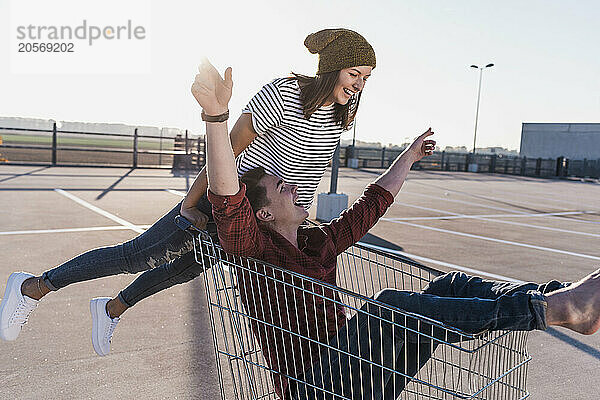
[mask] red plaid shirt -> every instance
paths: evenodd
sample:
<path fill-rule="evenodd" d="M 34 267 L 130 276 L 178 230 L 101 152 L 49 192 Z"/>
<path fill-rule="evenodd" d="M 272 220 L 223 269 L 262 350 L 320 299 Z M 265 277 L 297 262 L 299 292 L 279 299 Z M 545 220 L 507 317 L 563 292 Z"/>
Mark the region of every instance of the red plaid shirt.
<path fill-rule="evenodd" d="M 316 227 L 300 227 L 298 231 L 298 249 L 278 233 L 257 222 L 245 193 L 245 185 L 241 183 L 240 192 L 231 196 L 220 196 L 209 192 L 208 197 L 213 206 L 213 214 L 217 227 L 219 239 L 224 250 L 231 254 L 259 259 L 297 273 L 335 285 L 337 256 L 362 238 L 386 211 L 394 199 L 391 193 L 376 184 L 369 185 L 359 199 L 337 219 Z M 285 332 L 290 331 L 322 343 L 327 343 L 347 321 L 343 307 L 327 299 L 337 298 L 332 291 L 266 267 L 245 265 L 238 269 L 238 285 L 244 306 L 250 315 L 253 332 L 257 338 L 270 368 L 282 374 L 298 377 L 318 359 L 321 350 L 318 344 Z M 273 376 L 277 394 L 283 399 L 288 385 L 287 379 L 279 374 Z M 316 293 L 323 296 L 315 296 L 310 293 Z"/>

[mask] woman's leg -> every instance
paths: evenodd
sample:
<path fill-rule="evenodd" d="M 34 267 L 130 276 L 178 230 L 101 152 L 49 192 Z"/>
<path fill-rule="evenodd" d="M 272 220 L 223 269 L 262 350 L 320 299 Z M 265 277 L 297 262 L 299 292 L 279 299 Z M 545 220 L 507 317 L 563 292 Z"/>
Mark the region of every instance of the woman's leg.
<path fill-rule="evenodd" d="M 119 293 L 117 297 L 111 300 L 107 306 L 109 310 L 115 305 L 117 305 L 114 311 L 110 313 L 110 317 L 118 317 L 129 307 L 131 307 L 141 300 L 163 290 L 175 285 L 185 283 L 200 275 L 209 264 L 208 260 L 199 265 L 196 261 L 194 252 L 191 251 L 182 255 L 155 268 L 146 271 L 136 278 L 132 283 Z M 209 220 L 206 229 L 213 238 L 217 242 L 216 229 L 212 215 L 212 208 L 206 196 L 202 196 L 197 205 L 197 208 L 208 216 Z"/>
<path fill-rule="evenodd" d="M 146 271 L 139 276 L 128 286 L 118 294 L 118 298 L 126 307 L 131 307 L 141 300 L 172 286 L 188 282 L 201 274 L 204 270 L 204 265 L 196 263 L 195 254 L 191 251 L 171 261 L 151 270 Z M 110 316 L 120 316 L 120 314 Z"/>
<path fill-rule="evenodd" d="M 113 275 L 125 273 L 135 273 L 159 266 L 165 262 L 192 251 L 192 244 L 190 236 L 175 225 L 174 219 L 179 213 L 179 203 L 143 233 L 131 240 L 117 245 L 94 249 L 84 253 L 42 274 L 41 283 L 51 291 L 55 291 L 73 283 Z"/>
<path fill-rule="evenodd" d="M 174 219 L 179 213 L 180 204 L 178 204 L 142 234 L 127 242 L 118 245 L 94 249 L 80 255 L 51 270 L 45 272 L 38 277 L 25 273 L 11 274 L 19 279 L 9 279 L 5 297 L 0 305 L 0 339 L 15 340 L 27 318 L 34 309 L 38 300 L 51 291 L 57 290 L 73 283 L 123 273 L 135 273 L 158 266 L 168 261 L 191 251 L 193 246 L 190 236 L 175 225 Z M 114 323 L 109 317 L 110 311 L 105 299 L 94 299 L 90 305 L 96 304 L 102 319 L 103 325 L 98 323 L 98 318 L 92 320 L 97 331 L 108 332 L 104 327 Z M 102 342 L 110 343 L 110 335 L 106 335 Z M 27 310 L 25 314 L 18 310 Z M 98 306 L 102 300 L 102 307 Z"/>

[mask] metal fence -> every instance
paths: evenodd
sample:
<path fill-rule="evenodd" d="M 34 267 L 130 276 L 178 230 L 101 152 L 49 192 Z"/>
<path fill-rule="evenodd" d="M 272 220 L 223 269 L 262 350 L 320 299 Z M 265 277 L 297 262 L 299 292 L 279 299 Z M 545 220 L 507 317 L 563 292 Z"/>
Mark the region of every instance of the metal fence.
<path fill-rule="evenodd" d="M 562 157 L 555 159 L 532 158 L 485 154 L 457 153 L 449 153 L 442 151 L 425 158 L 414 165 L 413 169 L 494 173 L 543 177 L 562 177 L 573 176 L 585 178 L 600 178 L 600 158 L 596 160 L 572 160 Z M 387 168 L 402 151 L 397 149 L 375 148 L 353 148 L 349 146 L 342 149 L 340 156 L 341 164 L 347 167 L 352 166 L 351 158 L 359 161 L 354 166 L 360 168 Z"/>
<path fill-rule="evenodd" d="M 100 166 L 143 168 L 171 168 L 175 170 L 198 170 L 205 164 L 205 136 L 190 138 L 187 129 L 184 135 L 169 137 L 154 135 L 140 135 L 136 127 L 131 134 L 59 130 L 54 122 L 52 129 L 31 129 L 0 127 L 0 139 L 2 132 L 20 132 L 36 134 L 36 140 L 29 143 L 0 142 L 0 164 L 38 164 L 56 166 Z M 563 177 L 600 178 L 600 158 L 596 160 L 572 160 L 561 157 L 553 159 L 532 158 L 483 154 L 436 152 L 414 165 L 413 169 L 494 173 L 542 177 Z M 341 165 L 348 167 L 369 168 L 387 168 L 402 151 L 398 149 L 353 147 L 341 147 L 340 156 Z M 107 138 L 111 138 L 115 142 L 107 145 Z"/>
<path fill-rule="evenodd" d="M 184 135 L 169 137 L 154 135 L 142 135 L 138 133 L 138 128 L 134 128 L 131 134 L 98 132 L 84 132 L 58 129 L 55 122 L 51 129 L 37 129 L 0 127 L 0 133 L 33 134 L 33 138 L 24 136 L 20 139 L 0 141 L 0 162 L 7 164 L 38 164 L 54 166 L 86 166 L 99 167 L 104 166 L 142 168 L 200 169 L 205 163 L 204 137 L 190 138 L 187 129 Z"/>

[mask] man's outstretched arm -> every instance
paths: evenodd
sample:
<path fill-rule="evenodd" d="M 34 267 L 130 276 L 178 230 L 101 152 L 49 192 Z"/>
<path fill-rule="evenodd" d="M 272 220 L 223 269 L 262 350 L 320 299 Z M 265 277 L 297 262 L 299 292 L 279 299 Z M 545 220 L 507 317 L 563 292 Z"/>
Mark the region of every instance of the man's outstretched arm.
<path fill-rule="evenodd" d="M 206 139 L 207 143 L 206 154 L 206 167 L 209 190 L 218 195 L 235 195 L 239 190 L 239 185 L 234 155 L 228 134 L 227 121 L 223 122 L 206 122 Z M 233 84 L 231 67 L 226 69 L 223 80 L 218 71 L 205 59 L 198 68 L 199 72 L 196 77 L 191 89 L 192 93 L 203 109 L 205 114 L 211 116 L 218 116 L 228 111 L 228 103 L 231 97 Z"/>
<path fill-rule="evenodd" d="M 227 130 L 227 122 L 206 122 L 207 159 L 206 168 L 208 180 L 209 200 L 213 206 L 213 212 L 221 245 L 229 253 L 250 257 L 256 257 L 262 254 L 263 242 L 253 213 L 249 202 L 245 195 L 245 188 L 240 188 L 235 162 L 234 153 Z M 230 67 L 225 72 L 224 80 L 212 65 L 206 60 L 199 66 L 199 72 L 192 86 L 192 93 L 203 109 L 205 114 L 214 116 L 224 114 L 227 110 L 233 84 Z"/>
<path fill-rule="evenodd" d="M 399 192 L 408 174 L 412 165 L 426 156 L 432 154 L 435 148 L 436 141 L 427 138 L 435 134 L 430 128 L 415 140 L 392 164 L 383 174 L 376 179 L 373 183 L 378 185 L 385 189 L 395 197 Z"/>
<path fill-rule="evenodd" d="M 204 229 L 208 221 L 208 217 L 196 208 L 196 206 L 201 197 L 207 193 L 208 183 L 205 166 L 203 167 L 195 179 L 184 199 L 182 203 L 180 213 L 189 220 L 193 222 L 195 226 Z M 241 152 L 247 148 L 257 135 L 253 127 L 251 114 L 245 113 L 240 116 L 231 130 L 230 135 L 231 145 L 236 158 Z"/>
<path fill-rule="evenodd" d="M 434 134 L 429 128 L 425 133 L 418 137 L 392 164 L 387 170 L 370 185 L 366 189 L 362 196 L 353 203 L 339 218 L 332 221 L 323 227 L 332 235 L 336 248 L 338 255 L 360 240 L 377 222 L 385 213 L 400 190 L 412 165 L 424 157 L 433 153 L 435 146 L 435 141 L 427 138 Z"/>

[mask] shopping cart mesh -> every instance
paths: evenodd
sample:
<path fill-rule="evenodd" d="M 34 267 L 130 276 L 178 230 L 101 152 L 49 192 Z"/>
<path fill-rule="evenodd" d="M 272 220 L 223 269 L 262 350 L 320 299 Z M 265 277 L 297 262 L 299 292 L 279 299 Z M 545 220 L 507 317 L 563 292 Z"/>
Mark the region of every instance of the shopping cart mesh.
<path fill-rule="evenodd" d="M 229 255 L 205 233 L 201 232 L 193 238 L 196 260 L 205 265 L 204 280 L 206 287 L 215 352 L 215 358 L 223 400 L 227 393 L 237 399 L 266 399 L 291 398 L 290 393 L 310 393 L 301 396 L 317 399 L 373 399 L 375 388 L 386 386 L 384 399 L 524 399 L 530 395 L 526 390 L 527 367 L 530 357 L 526 350 L 527 332 L 512 332 L 500 331 L 469 334 L 429 318 L 386 305 L 373 299 L 374 295 L 387 288 L 418 292 L 442 272 L 407 259 L 359 244 L 353 246 L 338 257 L 336 286 L 258 260 Z M 360 337 L 366 348 L 352 349 L 341 344 L 343 339 L 333 341 L 321 333 L 332 328 L 310 329 L 306 321 L 310 313 L 317 326 L 327 323 L 327 318 L 320 318 L 333 308 L 345 312 L 344 322 L 354 319 L 366 321 L 369 332 L 374 329 L 398 338 L 391 351 L 372 344 L 373 337 Z M 368 377 L 372 385 L 362 382 L 333 382 L 333 378 L 309 379 L 307 373 L 315 364 L 340 369 L 353 369 L 361 377 Z M 261 343 L 274 343 L 272 351 L 263 351 Z M 332 388 L 347 385 L 342 393 Z"/>

